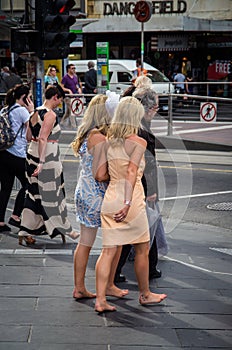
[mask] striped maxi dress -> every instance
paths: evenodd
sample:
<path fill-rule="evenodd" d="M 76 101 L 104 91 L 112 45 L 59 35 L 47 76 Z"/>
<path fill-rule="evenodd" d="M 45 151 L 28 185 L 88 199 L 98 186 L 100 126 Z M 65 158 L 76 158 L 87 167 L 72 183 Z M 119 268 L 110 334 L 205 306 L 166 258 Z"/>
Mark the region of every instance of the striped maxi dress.
<path fill-rule="evenodd" d="M 57 117 L 47 143 L 46 150 L 45 163 L 41 172 L 38 177 L 31 176 L 37 167 L 39 162 L 38 149 L 38 144 L 37 140 L 44 118 L 44 116 L 48 110 L 43 107 L 42 109 L 37 108 L 39 121 L 35 126 L 30 125 L 33 138 L 28 148 L 26 162 L 26 174 L 28 182 L 25 201 L 20 228 L 20 233 L 33 235 L 47 234 L 52 238 L 60 234 L 63 236 L 72 232 L 72 228 L 67 216 L 67 211 L 64 185 L 63 168 L 60 158 L 60 154 L 58 142 L 61 131 Z"/>

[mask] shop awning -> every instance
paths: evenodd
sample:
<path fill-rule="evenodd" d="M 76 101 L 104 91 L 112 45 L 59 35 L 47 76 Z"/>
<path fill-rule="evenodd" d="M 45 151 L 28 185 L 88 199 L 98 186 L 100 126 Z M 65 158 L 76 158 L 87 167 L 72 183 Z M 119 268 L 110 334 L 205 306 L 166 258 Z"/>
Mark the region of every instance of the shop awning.
<path fill-rule="evenodd" d="M 168 32 L 172 31 L 193 32 L 228 32 L 232 30 L 232 21 L 228 20 L 208 20 L 204 19 L 187 17 L 183 16 L 167 17 L 163 16 L 157 17 L 153 16 L 148 22 L 144 23 L 144 32 Z M 141 32 L 141 24 L 135 20 L 134 16 L 106 16 L 103 18 L 101 18 L 96 22 L 88 24 L 83 27 L 83 33 L 88 33 L 131 32 Z"/>

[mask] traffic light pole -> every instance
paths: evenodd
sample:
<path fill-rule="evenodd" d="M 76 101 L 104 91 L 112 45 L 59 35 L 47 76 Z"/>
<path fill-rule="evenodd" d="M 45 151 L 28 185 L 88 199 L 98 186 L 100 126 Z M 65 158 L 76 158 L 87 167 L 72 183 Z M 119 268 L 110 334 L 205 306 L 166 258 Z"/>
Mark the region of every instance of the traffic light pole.
<path fill-rule="evenodd" d="M 36 107 L 41 106 L 43 102 L 43 90 L 44 74 L 44 66 L 43 61 L 37 58 L 36 63 L 36 75 L 35 90 L 36 94 L 35 99 L 36 103 Z"/>
<path fill-rule="evenodd" d="M 30 20 L 29 9 L 29 4 L 28 0 L 25 0 L 25 13 L 24 24 L 28 24 L 32 22 Z"/>

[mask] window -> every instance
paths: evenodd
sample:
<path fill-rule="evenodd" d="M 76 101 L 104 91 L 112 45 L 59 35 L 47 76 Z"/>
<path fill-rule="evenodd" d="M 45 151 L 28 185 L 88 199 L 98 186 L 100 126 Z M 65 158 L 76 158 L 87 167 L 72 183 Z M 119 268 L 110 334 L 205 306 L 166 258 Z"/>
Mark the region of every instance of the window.
<path fill-rule="evenodd" d="M 132 76 L 132 75 L 127 72 L 119 72 L 117 73 L 118 77 L 118 82 L 121 83 L 125 83 L 125 82 L 127 83 L 131 82 Z"/>

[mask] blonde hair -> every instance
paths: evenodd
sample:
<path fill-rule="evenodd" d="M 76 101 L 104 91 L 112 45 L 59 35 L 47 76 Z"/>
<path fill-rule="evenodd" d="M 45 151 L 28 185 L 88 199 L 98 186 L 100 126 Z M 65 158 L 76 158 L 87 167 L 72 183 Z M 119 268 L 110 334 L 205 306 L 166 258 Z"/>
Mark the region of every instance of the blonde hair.
<path fill-rule="evenodd" d="M 147 88 L 151 88 L 152 86 L 152 80 L 148 77 L 144 75 L 140 75 L 142 76 L 137 77 L 135 81 L 134 85 L 136 88 L 140 88 L 144 87 Z"/>
<path fill-rule="evenodd" d="M 90 130 L 96 128 L 104 135 L 106 135 L 110 122 L 110 118 L 107 112 L 105 105 L 106 100 L 108 96 L 101 94 L 97 94 L 99 95 L 94 96 L 90 102 L 84 114 L 84 116 L 80 125 L 78 128 L 76 136 L 71 145 L 75 156 L 77 156 L 79 152 L 81 146 L 85 138 Z"/>
<path fill-rule="evenodd" d="M 123 97 L 120 101 L 116 110 L 107 134 L 107 136 L 112 145 L 114 145 L 125 140 L 129 136 L 133 134 L 137 134 L 139 128 L 141 124 L 141 120 L 144 115 L 144 109 L 141 103 L 136 98 L 129 96 Z"/>
<path fill-rule="evenodd" d="M 56 67 L 54 66 L 49 66 L 46 72 L 46 75 L 49 76 L 51 75 L 51 71 L 52 69 L 56 69 Z"/>

